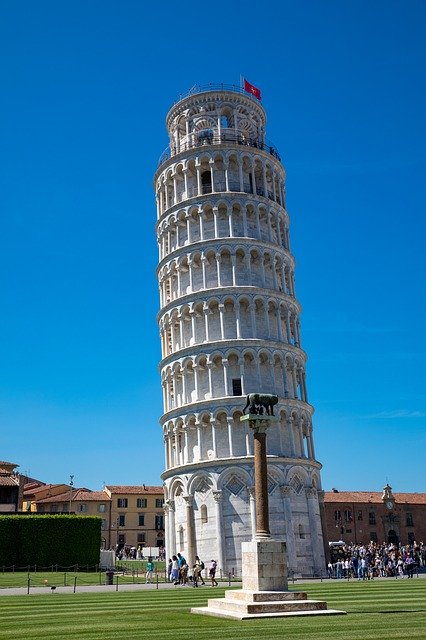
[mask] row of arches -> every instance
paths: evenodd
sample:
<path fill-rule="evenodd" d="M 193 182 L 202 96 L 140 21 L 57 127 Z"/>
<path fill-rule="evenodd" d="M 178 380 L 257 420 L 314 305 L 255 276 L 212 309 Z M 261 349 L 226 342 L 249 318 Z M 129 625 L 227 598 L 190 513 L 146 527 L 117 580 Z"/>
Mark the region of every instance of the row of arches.
<path fill-rule="evenodd" d="M 264 136 L 265 116 L 263 110 L 257 104 L 252 101 L 246 104 L 240 94 L 236 102 L 234 96 L 230 95 L 224 101 L 223 94 L 210 94 L 200 99 L 199 97 L 191 98 L 192 105 L 188 108 L 186 104 L 177 110 L 167 122 L 171 145 L 174 155 L 202 142 L 205 132 L 211 131 L 213 135 L 225 136 L 231 131 L 242 136 L 247 139 L 263 142 Z"/>
<path fill-rule="evenodd" d="M 244 396 L 251 391 L 272 392 L 282 398 L 289 398 L 308 402 L 304 360 L 290 352 L 247 349 L 242 353 L 235 352 L 221 353 L 216 351 L 211 354 L 202 354 L 184 357 L 162 367 L 161 376 L 165 412 L 197 402 L 231 396 Z"/>
<path fill-rule="evenodd" d="M 280 163 L 272 158 L 246 151 L 235 151 L 217 150 L 210 148 L 198 156 L 194 154 L 167 167 L 156 180 L 156 187 L 157 219 L 161 218 L 167 210 L 191 198 L 213 193 L 244 193 L 262 197 L 274 202 L 285 209 L 284 172 Z"/>
<path fill-rule="evenodd" d="M 255 538 L 256 520 L 253 469 L 249 462 L 224 467 L 217 466 L 187 474 L 179 473 L 168 478 L 165 483 L 166 549 L 182 549 L 191 560 L 198 554 L 202 557 L 217 557 L 219 569 L 227 570 L 241 564 L 241 542 Z M 302 559 L 302 563 L 319 572 L 325 563 L 319 502 L 322 498 L 317 464 L 308 460 L 304 461 L 299 459 L 293 464 L 277 464 L 270 460 L 268 466 L 268 487 L 270 510 L 273 515 L 270 523 L 272 536 L 276 539 L 286 540 L 289 567 L 306 571 L 308 567 L 300 566 L 299 555 Z"/>
<path fill-rule="evenodd" d="M 241 409 L 228 411 L 220 407 L 213 412 L 205 411 L 167 420 L 163 426 L 166 469 L 199 462 L 227 458 L 253 456 L 253 436 L 246 422 L 240 423 Z M 315 459 L 312 435 L 312 424 L 308 413 L 295 411 L 291 413 L 283 409 L 279 413 L 279 422 L 268 432 L 267 443 L 267 454 L 272 456 L 306 458 L 311 460 Z"/>
<path fill-rule="evenodd" d="M 198 469 L 194 473 L 174 475 L 163 483 L 164 491 L 165 509 L 174 508 L 171 502 L 180 496 L 191 496 L 195 497 L 196 493 L 202 494 L 202 500 L 205 501 L 209 494 L 216 491 L 234 493 L 239 490 L 236 486 L 235 478 L 242 489 L 251 489 L 254 485 L 254 471 L 251 465 L 233 465 L 217 470 L 202 470 Z M 300 495 L 304 492 L 312 491 L 321 492 L 320 476 L 317 468 L 301 461 L 296 461 L 292 464 L 276 464 L 270 459 L 268 466 L 268 491 L 270 495 L 277 491 L 285 495 Z"/>
<path fill-rule="evenodd" d="M 246 463 L 200 470 L 194 473 L 173 475 L 165 483 L 166 548 L 184 550 L 191 561 L 197 555 L 217 558 L 219 567 L 225 570 L 241 565 L 241 542 L 255 538 L 256 532 L 256 513 L 252 464 Z M 307 572 L 308 566 L 311 574 L 324 568 L 324 552 L 320 512 L 323 491 L 319 490 L 318 468 L 308 461 L 297 460 L 294 464 L 281 464 L 270 462 L 268 466 L 268 487 L 270 510 L 273 514 L 270 523 L 272 538 L 286 541 L 289 567 Z M 303 560 L 300 567 L 300 556 Z"/>
<path fill-rule="evenodd" d="M 192 243 L 215 239 L 228 237 L 232 238 L 237 237 L 251 238 L 280 245 L 289 251 L 289 233 L 288 216 L 284 210 L 262 204 L 251 202 L 235 200 L 222 200 L 214 204 L 208 201 L 183 208 L 166 216 L 157 226 L 157 237 L 159 248 L 160 260 L 164 259 L 168 254 Z"/>
<path fill-rule="evenodd" d="M 286 343 L 297 347 L 301 347 L 299 310 L 293 301 L 262 297 L 261 295 L 249 296 L 227 295 L 215 296 L 207 301 L 196 300 L 172 309 L 160 317 L 159 324 L 163 358 L 189 347 L 206 343 L 234 339 L 260 339 Z"/>
<path fill-rule="evenodd" d="M 294 261 L 286 254 L 260 247 L 252 247 L 241 245 L 234 247 L 225 245 L 220 247 L 209 247 L 179 256 L 159 267 L 157 274 L 159 283 L 161 308 L 184 295 L 214 288 L 251 286 L 280 292 L 295 297 Z"/>

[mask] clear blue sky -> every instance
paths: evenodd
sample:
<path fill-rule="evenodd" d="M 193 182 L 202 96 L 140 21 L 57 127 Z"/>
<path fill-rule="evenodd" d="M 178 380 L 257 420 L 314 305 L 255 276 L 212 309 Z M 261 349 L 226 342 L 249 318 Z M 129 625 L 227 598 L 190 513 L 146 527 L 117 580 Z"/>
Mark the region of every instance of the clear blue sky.
<path fill-rule="evenodd" d="M 316 453 L 323 466 L 324 489 L 379 490 L 388 480 L 395 491 L 425 491 L 424 457 L 426 411 L 425 388 L 425 224 L 426 4 L 422 1 L 272 1 L 262 4 L 220 0 L 214 3 L 75 0 L 65 2 L 25 0 L 0 4 L 0 458 L 18 463 L 22 471 L 48 482 L 64 482 L 74 473 L 77 485 L 97 489 L 108 484 L 159 484 L 164 461 L 162 435 L 158 422 L 163 407 L 158 367 L 160 348 L 156 319 L 159 303 L 156 276 L 155 204 L 151 181 L 161 153 L 168 143 L 164 123 L 171 102 L 196 83 L 221 82 L 239 84 L 240 73 L 261 90 L 268 117 L 267 135 L 280 150 L 286 169 L 292 248 L 297 260 L 296 287 L 302 306 L 302 343 L 308 354 L 308 393 L 313 405 Z"/>

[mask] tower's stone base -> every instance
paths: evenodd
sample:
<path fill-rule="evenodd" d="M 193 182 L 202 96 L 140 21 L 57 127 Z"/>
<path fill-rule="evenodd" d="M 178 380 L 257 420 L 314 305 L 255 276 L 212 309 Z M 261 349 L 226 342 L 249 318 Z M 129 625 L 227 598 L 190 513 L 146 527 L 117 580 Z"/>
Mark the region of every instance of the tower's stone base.
<path fill-rule="evenodd" d="M 325 601 L 308 600 L 306 592 L 298 592 L 288 591 L 286 552 L 286 546 L 284 542 L 267 539 L 257 539 L 242 544 L 242 554 L 243 586 L 242 590 L 230 590 L 225 592 L 225 599 L 209 599 L 207 607 L 191 608 L 192 613 L 242 620 L 257 618 L 317 615 L 327 615 L 346 614 L 344 611 L 328 609 Z"/>

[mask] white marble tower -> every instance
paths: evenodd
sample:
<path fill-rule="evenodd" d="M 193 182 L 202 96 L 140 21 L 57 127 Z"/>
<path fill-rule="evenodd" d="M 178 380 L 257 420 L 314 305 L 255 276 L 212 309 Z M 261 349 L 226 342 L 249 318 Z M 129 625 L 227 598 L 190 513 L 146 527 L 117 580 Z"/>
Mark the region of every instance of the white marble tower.
<path fill-rule="evenodd" d="M 271 537 L 287 542 L 289 571 L 309 575 L 324 570 L 323 501 L 320 480 L 320 463 L 315 460 L 312 432 L 313 407 L 308 403 L 305 375 L 306 354 L 300 346 L 300 306 L 295 296 L 294 261 L 289 242 L 289 218 L 285 206 L 285 174 L 277 149 L 265 139 L 266 114 L 259 100 L 237 87 L 224 85 L 196 87 L 172 106 L 165 121 L 171 144 L 161 158 L 154 180 L 157 205 L 158 275 L 161 308 L 158 317 L 162 349 L 160 368 L 165 409 L 161 419 L 165 448 L 165 468 L 166 556 L 181 550 L 191 563 L 196 554 L 206 560 L 215 558 L 221 571 L 241 570 L 241 542 L 251 540 L 255 527 L 255 519 L 252 434 L 240 421 L 247 393 L 261 391 L 277 394 L 280 400 L 274 411 L 280 421 L 268 434 L 268 482 Z"/>

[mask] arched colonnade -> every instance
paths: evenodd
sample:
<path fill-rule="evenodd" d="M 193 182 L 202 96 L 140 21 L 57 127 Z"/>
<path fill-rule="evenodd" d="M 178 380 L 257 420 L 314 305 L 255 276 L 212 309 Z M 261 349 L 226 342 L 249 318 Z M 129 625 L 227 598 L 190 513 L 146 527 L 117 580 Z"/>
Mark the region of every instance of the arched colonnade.
<path fill-rule="evenodd" d="M 272 390 L 280 397 L 308 402 L 306 387 L 305 364 L 301 358 L 290 352 L 277 351 L 269 352 L 265 349 L 258 350 L 246 348 L 242 354 L 234 350 L 226 353 L 214 352 L 208 355 L 186 356 L 162 367 L 161 376 L 165 412 L 196 402 L 234 395 L 244 395 L 255 390 L 261 392 L 268 392 Z"/>

